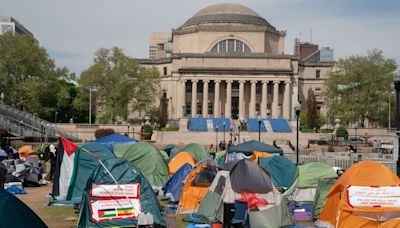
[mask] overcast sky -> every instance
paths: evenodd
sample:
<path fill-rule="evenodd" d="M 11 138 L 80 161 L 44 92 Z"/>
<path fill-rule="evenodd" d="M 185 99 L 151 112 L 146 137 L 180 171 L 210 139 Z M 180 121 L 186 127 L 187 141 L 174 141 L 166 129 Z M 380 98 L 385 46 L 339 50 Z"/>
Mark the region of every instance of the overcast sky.
<path fill-rule="evenodd" d="M 33 33 L 40 43 L 55 60 L 58 66 L 65 66 L 73 72 L 78 74 L 90 66 L 95 52 L 98 48 L 117 46 L 123 48 L 128 55 L 138 58 L 148 58 L 148 38 L 151 32 L 168 32 L 182 24 L 195 13 L 205 7 L 217 3 L 227 3 L 228 1 L 192 0 L 0 0 L 0 15 L 14 17 L 22 24 Z M 292 54 L 294 37 L 299 37 L 303 41 L 311 41 L 310 31 L 312 28 L 312 41 L 323 46 L 329 46 L 334 49 L 335 59 L 357 54 L 365 55 L 369 49 L 376 48 L 384 51 L 385 56 L 393 58 L 400 64 L 400 0 L 251 0 L 246 1 L 229 1 L 230 3 L 241 3 L 253 9 L 279 30 L 287 30 L 286 44 L 286 53 Z"/>

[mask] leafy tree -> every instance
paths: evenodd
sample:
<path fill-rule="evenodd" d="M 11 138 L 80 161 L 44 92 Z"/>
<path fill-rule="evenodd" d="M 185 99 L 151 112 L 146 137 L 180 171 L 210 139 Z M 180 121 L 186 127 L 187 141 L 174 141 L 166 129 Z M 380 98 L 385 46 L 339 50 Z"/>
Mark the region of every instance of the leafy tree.
<path fill-rule="evenodd" d="M 380 120 L 388 108 L 388 101 L 392 91 L 391 86 L 393 83 L 393 73 L 396 68 L 396 62 L 392 59 L 388 59 L 384 57 L 382 51 L 376 50 L 370 50 L 367 56 L 352 56 L 346 59 L 339 59 L 327 82 L 327 89 L 324 94 L 326 102 L 332 116 L 341 118 L 344 123 L 354 123 L 358 122 L 363 123 L 367 120 L 373 124 L 380 124 Z"/>
<path fill-rule="evenodd" d="M 300 123 L 301 129 L 315 129 L 313 128 L 315 127 L 317 131 L 326 121 L 322 113 L 317 111 L 316 114 L 315 125 L 314 127 L 311 128 L 308 126 L 308 116 L 309 116 L 308 112 L 308 108 L 307 108 L 301 112 L 300 115 Z"/>
<path fill-rule="evenodd" d="M 315 129 L 313 128 L 317 126 L 317 104 L 315 95 L 312 89 L 313 88 L 309 88 L 308 93 L 308 97 L 306 102 L 307 110 L 307 127 L 311 129 Z"/>
<path fill-rule="evenodd" d="M 96 104 L 101 106 L 102 112 L 99 118 L 101 122 L 114 122 L 118 119 L 122 119 L 126 120 L 129 113 L 139 107 L 140 104 L 152 104 L 158 95 L 160 80 L 159 72 L 154 68 L 147 69 L 141 67 L 131 58 L 125 55 L 121 49 L 114 47 L 110 49 L 101 48 L 96 52 L 93 64 L 81 74 L 80 83 L 84 89 L 90 86 L 96 86 L 95 98 Z"/>

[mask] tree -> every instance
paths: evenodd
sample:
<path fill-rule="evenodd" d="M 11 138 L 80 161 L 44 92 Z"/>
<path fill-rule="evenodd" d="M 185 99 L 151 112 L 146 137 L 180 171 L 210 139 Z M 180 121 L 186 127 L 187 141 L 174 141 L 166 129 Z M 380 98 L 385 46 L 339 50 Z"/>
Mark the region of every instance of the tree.
<path fill-rule="evenodd" d="M 317 123 L 317 104 L 315 95 L 312 89 L 313 88 L 309 88 L 308 93 L 308 97 L 306 102 L 307 108 L 307 127 L 311 129 L 313 129 L 316 127 Z"/>
<path fill-rule="evenodd" d="M 97 91 L 95 97 L 96 104 L 101 106 L 102 112 L 99 120 L 103 123 L 110 122 L 114 123 L 118 119 L 126 120 L 129 113 L 137 108 L 142 104 L 152 104 L 159 95 L 160 76 L 158 71 L 154 68 L 147 69 L 139 66 L 133 59 L 125 55 L 121 49 L 114 47 L 110 49 L 101 48 L 96 52 L 93 64 L 81 74 L 80 83 L 86 94 L 88 86 L 97 86 Z"/>
<path fill-rule="evenodd" d="M 339 117 L 345 123 L 355 123 L 359 122 L 362 124 L 367 120 L 373 124 L 380 124 L 379 120 L 388 108 L 388 100 L 391 95 L 393 80 L 393 73 L 396 68 L 396 62 L 392 59 L 388 59 L 384 57 L 382 51 L 376 50 L 370 50 L 367 56 L 352 56 L 348 58 L 339 60 L 336 64 L 334 70 L 330 73 L 330 77 L 327 81 L 327 88 L 324 94 L 325 100 L 330 110 L 330 112 L 334 118 Z"/>

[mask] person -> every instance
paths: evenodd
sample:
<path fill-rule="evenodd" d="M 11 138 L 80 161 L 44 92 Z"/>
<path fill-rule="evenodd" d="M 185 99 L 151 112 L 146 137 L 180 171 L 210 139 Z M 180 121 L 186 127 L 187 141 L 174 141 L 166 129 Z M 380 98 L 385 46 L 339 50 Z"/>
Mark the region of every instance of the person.
<path fill-rule="evenodd" d="M 50 171 L 46 177 L 45 180 L 49 181 L 53 181 L 55 173 L 56 165 L 56 153 L 57 151 L 54 145 L 52 143 L 50 146 L 45 149 L 45 153 L 47 153 L 49 155 L 47 159 L 45 161 L 46 163 L 49 159 L 50 161 Z"/>
<path fill-rule="evenodd" d="M 349 145 L 349 152 L 352 153 L 357 153 L 356 149 L 351 145 Z"/>
<path fill-rule="evenodd" d="M 209 151 L 212 152 L 213 150 L 213 144 L 210 144 Z"/>

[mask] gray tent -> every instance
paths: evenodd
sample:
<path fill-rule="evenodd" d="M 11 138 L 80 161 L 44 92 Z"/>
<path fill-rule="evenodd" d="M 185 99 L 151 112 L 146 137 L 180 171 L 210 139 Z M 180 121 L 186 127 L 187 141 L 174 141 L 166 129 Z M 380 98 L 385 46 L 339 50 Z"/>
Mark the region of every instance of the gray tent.
<path fill-rule="evenodd" d="M 231 171 L 230 176 L 232 188 L 235 192 L 240 192 L 267 193 L 271 191 L 273 187 L 271 178 L 264 169 L 263 169 L 257 164 L 247 159 L 243 159 L 238 161 Z"/>
<path fill-rule="evenodd" d="M 275 147 L 271 145 L 263 143 L 258 141 L 253 140 L 251 141 L 245 142 L 229 148 L 228 151 L 230 153 L 243 153 L 247 155 L 253 154 L 254 151 L 265 152 L 267 152 L 271 154 L 278 154 L 282 155 L 284 151 L 280 148 Z"/>

